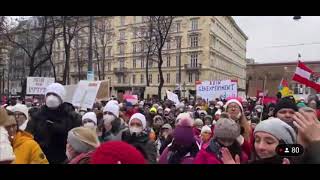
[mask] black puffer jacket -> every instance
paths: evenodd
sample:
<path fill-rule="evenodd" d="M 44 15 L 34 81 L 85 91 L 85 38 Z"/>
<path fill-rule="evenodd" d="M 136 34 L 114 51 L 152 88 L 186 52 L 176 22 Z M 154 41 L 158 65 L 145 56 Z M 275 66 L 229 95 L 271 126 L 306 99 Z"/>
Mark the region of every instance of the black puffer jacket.
<path fill-rule="evenodd" d="M 45 154 L 50 164 L 59 164 L 64 162 L 67 158 L 65 154 L 66 150 L 67 139 L 68 131 L 75 127 L 81 126 L 81 116 L 74 111 L 74 107 L 68 103 L 62 103 L 57 110 L 53 110 L 49 109 L 46 105 L 42 106 L 40 110 L 37 113 L 33 114 L 32 120 L 28 122 L 27 126 L 26 131 L 33 134 L 34 138 L 38 143 Z M 54 122 L 52 123 L 48 123 L 47 120 Z"/>
<path fill-rule="evenodd" d="M 129 130 L 126 131 L 122 133 L 122 140 L 132 145 L 138 149 L 145 158 L 151 164 L 156 164 L 157 152 L 155 144 L 150 140 L 147 134 L 144 134 L 144 133 L 137 136 L 133 135 L 130 134 Z"/>

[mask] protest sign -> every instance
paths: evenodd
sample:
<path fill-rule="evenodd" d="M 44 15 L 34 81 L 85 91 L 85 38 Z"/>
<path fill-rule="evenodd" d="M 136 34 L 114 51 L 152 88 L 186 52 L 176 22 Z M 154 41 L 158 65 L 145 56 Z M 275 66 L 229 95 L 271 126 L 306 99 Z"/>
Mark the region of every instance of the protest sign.
<path fill-rule="evenodd" d="M 27 77 L 27 85 L 26 94 L 31 95 L 44 95 L 45 93 L 46 87 L 51 84 L 55 82 L 55 80 L 54 78 L 42 77 Z"/>
<path fill-rule="evenodd" d="M 78 84 L 75 92 L 72 99 L 72 104 L 77 107 L 86 108 L 92 108 L 94 103 L 95 103 L 96 98 L 100 85 L 101 82 L 99 81 L 89 81 L 81 80 Z"/>
<path fill-rule="evenodd" d="M 196 85 L 196 92 L 197 96 L 208 101 L 213 100 L 216 98 L 224 99 L 232 97 L 237 97 L 237 81 L 231 80 L 219 80 L 215 81 L 208 81 L 198 82 Z"/>
<path fill-rule="evenodd" d="M 169 91 L 166 91 L 167 95 L 167 98 L 172 101 L 176 104 L 179 104 L 180 102 L 177 94 L 174 93 Z"/>

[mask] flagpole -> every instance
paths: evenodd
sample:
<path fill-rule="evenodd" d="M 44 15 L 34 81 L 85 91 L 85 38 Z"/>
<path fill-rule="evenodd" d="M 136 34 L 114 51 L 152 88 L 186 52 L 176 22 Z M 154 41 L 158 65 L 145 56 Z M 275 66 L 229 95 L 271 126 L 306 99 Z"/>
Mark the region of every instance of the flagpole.
<path fill-rule="evenodd" d="M 262 111 L 260 117 L 260 123 L 262 121 L 262 117 L 264 110 L 264 105 L 265 91 L 267 79 L 267 75 L 265 75 L 264 83 L 263 87 L 263 91 L 262 102 L 261 101 L 262 107 Z"/>

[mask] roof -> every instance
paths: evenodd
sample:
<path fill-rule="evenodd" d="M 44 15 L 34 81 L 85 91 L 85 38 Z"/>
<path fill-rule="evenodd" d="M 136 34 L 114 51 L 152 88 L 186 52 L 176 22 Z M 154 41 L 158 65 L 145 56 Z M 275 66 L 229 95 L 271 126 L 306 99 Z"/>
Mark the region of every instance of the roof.
<path fill-rule="evenodd" d="M 281 62 L 271 63 L 261 63 L 247 64 L 247 66 L 266 66 L 281 65 L 295 65 L 299 62 L 297 61 L 293 61 L 287 62 L 281 61 L 283 62 L 279 61 Z M 318 61 L 302 61 L 303 63 L 308 64 L 320 64 L 320 60 L 316 60 Z"/>
<path fill-rule="evenodd" d="M 235 28 L 239 31 L 241 35 L 245 37 L 246 40 L 248 40 L 248 37 L 237 24 L 233 18 L 232 16 L 226 16 L 229 17 L 230 21 L 234 24 Z"/>

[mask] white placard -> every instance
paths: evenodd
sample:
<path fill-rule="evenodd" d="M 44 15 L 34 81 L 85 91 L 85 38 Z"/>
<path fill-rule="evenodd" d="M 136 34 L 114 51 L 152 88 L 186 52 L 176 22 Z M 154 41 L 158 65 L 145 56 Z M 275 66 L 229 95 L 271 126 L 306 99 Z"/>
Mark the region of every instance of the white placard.
<path fill-rule="evenodd" d="M 94 103 L 95 103 L 96 98 L 100 85 L 101 82 L 99 81 L 89 81 L 81 80 L 78 84 L 77 88 L 73 96 L 72 100 L 72 104 L 77 107 L 86 108 L 92 108 Z"/>
<path fill-rule="evenodd" d="M 31 95 L 44 95 L 45 93 L 46 87 L 55 82 L 55 80 L 54 78 L 42 77 L 27 77 L 27 87 L 26 94 Z"/>
<path fill-rule="evenodd" d="M 219 80 L 215 81 L 204 81 L 196 85 L 196 95 L 208 101 L 214 100 L 216 98 L 225 99 L 231 97 L 237 97 L 237 81 L 235 80 Z"/>
<path fill-rule="evenodd" d="M 180 102 L 178 97 L 179 96 L 174 93 L 169 91 L 166 91 L 167 95 L 167 98 L 172 101 L 176 104 L 179 104 Z"/>

